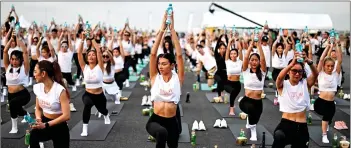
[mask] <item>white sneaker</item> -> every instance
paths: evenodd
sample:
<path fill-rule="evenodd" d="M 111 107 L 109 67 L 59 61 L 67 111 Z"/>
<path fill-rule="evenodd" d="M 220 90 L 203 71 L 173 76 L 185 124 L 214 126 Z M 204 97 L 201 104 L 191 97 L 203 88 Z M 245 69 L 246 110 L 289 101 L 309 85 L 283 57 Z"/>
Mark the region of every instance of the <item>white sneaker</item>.
<path fill-rule="evenodd" d="M 311 104 L 310 106 L 310 110 L 314 110 L 314 104 Z"/>
<path fill-rule="evenodd" d="M 30 87 L 33 83 L 33 80 L 32 79 L 34 78 L 30 77 L 29 80 L 28 86 L 29 85 Z"/>
<path fill-rule="evenodd" d="M 146 106 L 147 104 L 148 98 L 145 94 L 142 99 L 142 103 L 141 104 L 142 106 Z"/>
<path fill-rule="evenodd" d="M 192 130 L 197 130 L 195 131 L 199 130 L 199 124 L 196 119 L 193 123 Z"/>
<path fill-rule="evenodd" d="M 81 136 L 86 137 L 88 134 L 88 124 L 83 124 L 83 126 Z"/>
<path fill-rule="evenodd" d="M 75 108 L 73 103 L 70 103 L 70 111 L 72 112 L 76 112 L 76 108 Z"/>
<path fill-rule="evenodd" d="M 344 94 L 343 99 L 345 99 L 345 100 L 349 98 L 349 95 L 348 94 Z"/>
<path fill-rule="evenodd" d="M 227 123 L 225 119 L 223 117 L 222 121 L 221 119 L 220 128 L 227 128 Z"/>
<path fill-rule="evenodd" d="M 18 123 L 17 122 L 18 118 L 12 119 L 14 118 L 11 118 L 12 126 L 11 131 L 8 133 L 13 134 L 14 134 L 18 132 L 18 124 L 17 126 Z"/>
<path fill-rule="evenodd" d="M 221 120 L 219 119 L 218 118 L 215 122 L 214 126 L 212 127 L 216 128 L 219 128 L 221 125 Z"/>
<path fill-rule="evenodd" d="M 101 118 L 102 115 L 99 111 L 98 116 L 98 118 Z"/>
<path fill-rule="evenodd" d="M 21 122 L 22 123 L 26 123 L 27 122 L 24 118 Z"/>
<path fill-rule="evenodd" d="M 0 98 L 1 96 L 0 100 L 1 102 L 5 102 L 4 99 L 5 101 L 4 97 L 5 98 L 3 94 L 0 94 Z"/>
<path fill-rule="evenodd" d="M 206 131 L 205 125 L 204 124 L 202 120 L 199 122 L 199 130 L 202 131 Z"/>
<path fill-rule="evenodd" d="M 72 90 L 73 92 L 77 91 L 77 87 L 74 85 L 73 87 L 72 85 Z"/>
<path fill-rule="evenodd" d="M 250 126 L 251 136 L 250 141 L 257 141 L 257 134 L 256 129 L 256 125 L 255 125 L 251 127 Z"/>
<path fill-rule="evenodd" d="M 75 86 L 80 86 L 80 80 L 78 79 L 76 79 Z"/>
<path fill-rule="evenodd" d="M 104 116 L 105 124 L 111 124 L 111 122 L 109 116 L 111 115 L 107 114 L 108 115 Z"/>
<path fill-rule="evenodd" d="M 152 96 L 148 96 L 147 101 L 147 105 L 152 106 L 151 97 Z"/>
<path fill-rule="evenodd" d="M 125 86 L 128 88 L 129 86 L 130 88 L 129 80 L 127 78 Z"/>
<path fill-rule="evenodd" d="M 120 104 L 120 95 L 119 94 L 121 93 L 118 93 L 115 97 L 115 104 Z"/>
<path fill-rule="evenodd" d="M 44 148 L 44 143 L 43 142 L 39 142 L 40 148 Z"/>
<path fill-rule="evenodd" d="M 322 142 L 325 143 L 329 143 L 329 142 L 328 138 L 326 134 L 324 135 L 323 133 L 322 138 Z"/>

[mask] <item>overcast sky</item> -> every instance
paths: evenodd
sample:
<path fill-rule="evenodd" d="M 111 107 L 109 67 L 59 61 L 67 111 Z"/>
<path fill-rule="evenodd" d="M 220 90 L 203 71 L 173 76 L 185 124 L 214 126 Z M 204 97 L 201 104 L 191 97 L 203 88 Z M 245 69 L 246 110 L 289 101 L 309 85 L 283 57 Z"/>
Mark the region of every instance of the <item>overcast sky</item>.
<path fill-rule="evenodd" d="M 85 21 L 93 22 L 104 21 L 113 26 L 122 27 L 127 17 L 129 17 L 130 24 L 139 28 L 147 29 L 149 25 L 149 14 L 152 14 L 152 21 L 151 25 L 152 29 L 158 29 L 160 24 L 163 13 L 168 6 L 168 2 L 85 2 L 16 2 L 12 3 L 8 2 L 2 2 L 1 9 L 1 19 L 2 21 L 7 15 L 13 3 L 19 16 L 23 15 L 27 21 L 33 21 L 49 23 L 53 16 L 58 23 L 66 22 L 71 23 L 76 22 L 78 14 L 82 15 Z M 235 12 L 282 12 L 295 13 L 318 13 L 329 14 L 332 20 L 334 27 L 338 30 L 350 30 L 350 2 L 219 2 L 217 3 Z M 210 2 L 176 2 L 173 3 L 175 14 L 175 25 L 177 30 L 185 31 L 188 26 L 189 14 L 193 12 L 193 20 L 192 27 L 200 27 L 202 19 L 203 13 L 208 12 Z"/>

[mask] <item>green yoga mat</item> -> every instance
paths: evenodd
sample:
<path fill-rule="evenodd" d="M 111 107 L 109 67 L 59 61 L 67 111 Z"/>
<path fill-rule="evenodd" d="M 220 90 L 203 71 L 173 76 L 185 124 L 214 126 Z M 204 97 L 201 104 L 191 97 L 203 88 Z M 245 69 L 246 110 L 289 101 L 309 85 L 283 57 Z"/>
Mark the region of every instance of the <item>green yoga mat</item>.
<path fill-rule="evenodd" d="M 139 76 L 129 76 L 129 81 L 138 81 L 139 80 Z"/>
<path fill-rule="evenodd" d="M 217 88 L 217 84 L 214 84 L 214 86 L 212 88 L 207 85 L 209 84 L 205 83 L 201 83 L 201 90 L 206 91 L 211 91 L 213 89 Z"/>

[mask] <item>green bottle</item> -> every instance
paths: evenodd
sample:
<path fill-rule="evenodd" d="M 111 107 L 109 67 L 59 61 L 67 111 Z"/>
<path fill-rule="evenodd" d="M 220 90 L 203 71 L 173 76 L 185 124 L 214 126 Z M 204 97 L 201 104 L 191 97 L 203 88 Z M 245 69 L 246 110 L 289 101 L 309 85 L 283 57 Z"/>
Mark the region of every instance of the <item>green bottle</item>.
<path fill-rule="evenodd" d="M 336 133 L 334 133 L 333 141 L 332 144 L 332 148 L 338 148 L 338 137 Z"/>
<path fill-rule="evenodd" d="M 196 134 L 194 129 L 191 133 L 191 144 L 194 148 L 196 145 Z"/>
<path fill-rule="evenodd" d="M 7 101 L 7 106 L 6 104 L 7 107 L 6 112 L 10 112 L 10 106 L 8 100 Z"/>
<path fill-rule="evenodd" d="M 247 137 L 245 135 L 245 131 L 242 129 L 241 129 L 239 137 Z"/>
<path fill-rule="evenodd" d="M 154 109 L 151 107 L 149 111 L 149 116 L 151 117 L 153 113 Z"/>
<path fill-rule="evenodd" d="M 194 92 L 198 91 L 197 90 L 197 84 L 195 83 L 194 82 L 193 87 Z"/>
<path fill-rule="evenodd" d="M 307 124 L 310 124 L 308 125 L 312 124 L 312 116 L 310 112 L 307 119 Z"/>
<path fill-rule="evenodd" d="M 26 130 L 25 139 L 25 145 L 29 146 L 30 144 L 30 131 L 28 130 Z"/>

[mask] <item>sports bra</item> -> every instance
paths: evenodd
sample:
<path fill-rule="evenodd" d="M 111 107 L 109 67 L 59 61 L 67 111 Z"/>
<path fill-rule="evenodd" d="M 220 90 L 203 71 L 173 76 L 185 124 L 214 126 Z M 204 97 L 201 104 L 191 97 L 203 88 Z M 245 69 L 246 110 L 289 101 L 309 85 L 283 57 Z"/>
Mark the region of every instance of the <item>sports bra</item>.
<path fill-rule="evenodd" d="M 237 59 L 236 62 L 232 61 L 233 60 L 228 60 L 224 63 L 226 63 L 226 69 L 228 77 L 230 75 L 240 75 L 242 70 L 242 61 L 239 59 Z"/>
<path fill-rule="evenodd" d="M 301 112 L 305 110 L 309 110 L 310 103 L 310 99 L 309 94 L 307 87 L 307 83 L 306 79 L 304 79 L 301 81 L 297 84 L 298 85 L 292 86 L 289 80 L 284 80 L 282 94 L 278 96 L 279 103 L 279 107 L 281 112 L 290 113 L 294 113 Z"/>
<path fill-rule="evenodd" d="M 115 68 L 115 70 L 119 70 L 124 68 L 124 61 L 122 57 L 123 56 L 114 57 L 116 56 L 113 57 L 115 64 L 114 70 Z"/>
<path fill-rule="evenodd" d="M 179 102 L 181 93 L 180 84 L 178 76 L 173 70 L 172 73 L 172 78 L 167 82 L 164 81 L 162 75 L 158 74 L 157 75 L 151 89 L 151 101 L 155 101 L 174 102 L 176 105 Z"/>
<path fill-rule="evenodd" d="M 107 68 L 107 64 L 106 63 L 104 64 L 105 70 L 103 74 L 103 78 L 104 82 L 105 80 L 109 81 L 110 80 L 114 80 L 114 73 L 115 75 L 114 68 L 115 66 L 111 64 L 111 69 L 110 73 L 107 73 L 106 66 Z"/>
<path fill-rule="evenodd" d="M 333 71 L 331 75 L 330 75 L 326 73 L 323 70 L 319 73 L 318 78 L 318 85 L 319 91 L 326 91 L 335 92 L 337 91 L 337 87 L 339 79 L 339 74 L 335 71 Z"/>
<path fill-rule="evenodd" d="M 256 73 L 252 73 L 250 72 L 250 68 L 246 68 L 248 69 L 245 71 L 243 71 L 244 84 L 244 88 L 246 89 L 253 90 L 263 90 L 264 82 L 266 73 L 264 72 L 260 69 L 262 73 L 262 79 L 261 81 L 257 78 Z"/>
<path fill-rule="evenodd" d="M 56 82 L 54 82 L 52 87 L 48 93 L 45 93 L 44 88 L 44 83 L 39 83 L 34 85 L 33 88 L 34 93 L 36 96 L 39 102 L 40 107 L 44 110 L 42 111 L 49 114 L 60 114 L 62 113 L 60 101 L 60 97 L 61 93 L 66 89 L 63 86 Z"/>
<path fill-rule="evenodd" d="M 24 64 L 21 65 L 23 66 L 15 68 L 10 65 L 8 67 L 5 74 L 6 78 L 6 85 L 12 86 L 19 85 L 27 85 L 28 83 L 28 75 L 26 75 L 25 70 Z"/>
<path fill-rule="evenodd" d="M 98 64 L 92 69 L 90 69 L 89 65 L 86 64 L 83 71 L 84 77 L 85 87 L 89 89 L 103 88 L 102 87 L 103 77 L 103 73 L 101 69 Z"/>

